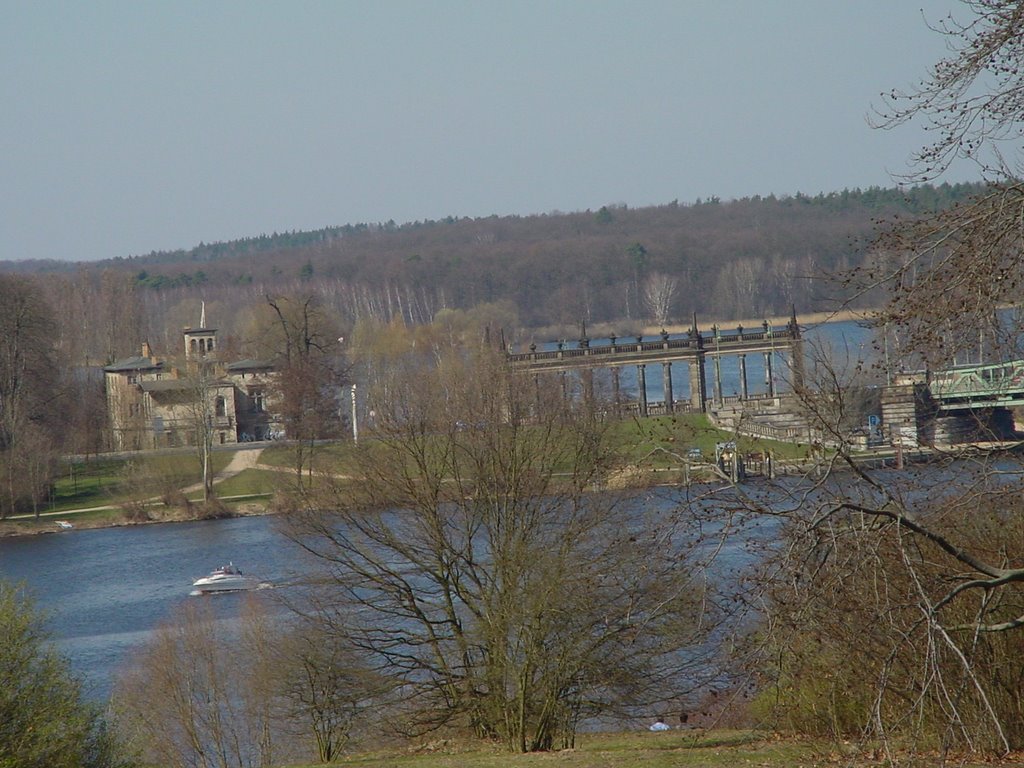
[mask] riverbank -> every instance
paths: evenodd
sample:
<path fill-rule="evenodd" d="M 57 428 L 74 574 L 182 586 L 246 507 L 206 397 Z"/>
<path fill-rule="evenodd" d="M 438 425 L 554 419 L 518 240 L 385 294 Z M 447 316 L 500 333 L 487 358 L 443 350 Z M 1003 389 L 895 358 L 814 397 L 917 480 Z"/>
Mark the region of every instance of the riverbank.
<path fill-rule="evenodd" d="M 664 330 L 672 334 L 686 334 L 690 329 L 692 321 L 668 323 L 664 326 L 645 324 L 638 320 L 634 323 L 626 322 L 606 322 L 587 324 L 586 329 L 587 335 L 592 339 L 615 335 L 622 338 L 640 333 L 646 336 L 657 336 Z M 775 315 L 743 318 L 698 317 L 698 327 L 702 332 L 711 333 L 714 325 L 724 329 L 733 329 L 740 325 L 754 331 L 766 321 L 775 327 L 786 325 L 791 319 L 789 315 Z M 797 314 L 797 320 L 803 327 L 842 322 L 869 322 L 877 311 L 872 309 L 858 310 L 843 310 Z M 578 326 L 570 327 L 559 325 L 533 329 L 523 338 L 532 338 L 538 343 L 543 340 L 568 339 L 576 338 L 582 329 Z"/>
<path fill-rule="evenodd" d="M 801 326 L 843 322 L 867 322 L 873 317 L 874 310 L 841 310 L 837 311 L 798 314 L 797 319 Z M 712 332 L 714 325 L 727 330 L 741 325 L 753 331 L 765 321 L 774 327 L 789 323 L 791 319 L 789 315 L 754 318 L 728 319 L 713 318 L 707 319 L 698 317 L 698 326 L 701 331 Z M 666 325 L 664 330 L 672 334 L 680 334 L 688 332 L 692 324 L 677 324 Z M 644 335 L 658 335 L 663 329 L 659 326 L 644 326 L 643 331 Z"/>
<path fill-rule="evenodd" d="M 41 513 L 38 518 L 32 515 L 20 515 L 0 522 L 0 538 L 56 534 L 69 535 L 77 531 L 199 521 L 206 520 L 239 518 L 272 514 L 269 504 L 269 495 L 263 503 L 252 500 L 259 497 L 247 495 L 240 497 L 227 497 L 215 499 L 216 508 L 208 509 L 198 502 L 179 505 L 165 505 L 160 502 L 154 502 L 141 508 L 128 508 L 124 505 Z M 70 523 L 70 528 L 61 527 L 59 523 Z"/>

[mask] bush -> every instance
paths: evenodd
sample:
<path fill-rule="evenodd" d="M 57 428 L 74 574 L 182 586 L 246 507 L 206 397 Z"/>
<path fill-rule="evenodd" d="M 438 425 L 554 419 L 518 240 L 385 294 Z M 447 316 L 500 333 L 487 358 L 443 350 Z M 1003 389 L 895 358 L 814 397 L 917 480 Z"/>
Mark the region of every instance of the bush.
<path fill-rule="evenodd" d="M 0 766 L 16 766 L 20 768 L 110 768 L 129 765 L 121 756 L 119 747 L 96 708 L 83 700 L 80 683 L 70 673 L 66 663 L 52 648 L 39 616 L 22 590 L 0 582 L 0 678 Z"/>

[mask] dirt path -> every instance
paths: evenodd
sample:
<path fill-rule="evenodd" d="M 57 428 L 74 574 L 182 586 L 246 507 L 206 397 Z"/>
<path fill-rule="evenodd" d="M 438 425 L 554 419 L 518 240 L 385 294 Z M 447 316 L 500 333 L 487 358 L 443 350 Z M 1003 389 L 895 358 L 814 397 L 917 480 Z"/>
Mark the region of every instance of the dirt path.
<path fill-rule="evenodd" d="M 257 467 L 263 448 L 258 448 L 236 450 L 228 465 L 214 476 L 213 481 L 215 485 L 238 474 L 244 470 Z M 182 489 L 182 493 L 187 494 L 203 489 L 202 483 L 198 483 Z"/>

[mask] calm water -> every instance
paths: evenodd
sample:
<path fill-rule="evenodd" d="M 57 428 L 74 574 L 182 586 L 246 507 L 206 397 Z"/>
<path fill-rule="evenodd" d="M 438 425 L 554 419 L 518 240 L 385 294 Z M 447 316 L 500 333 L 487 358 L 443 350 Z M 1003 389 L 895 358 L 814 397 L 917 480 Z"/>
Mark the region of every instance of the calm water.
<path fill-rule="evenodd" d="M 297 553 L 275 532 L 273 517 L 249 517 L 237 519 L 64 532 L 48 535 L 0 539 L 0 578 L 25 584 L 40 608 L 50 615 L 50 628 L 59 647 L 88 685 L 91 694 L 99 699 L 108 695 L 115 670 L 147 638 L 155 626 L 168 619 L 176 607 L 188 600 L 208 600 L 225 616 L 233 615 L 240 603 L 238 594 L 203 597 L 190 596 L 192 581 L 229 560 L 258 578 L 282 585 L 295 576 Z"/>

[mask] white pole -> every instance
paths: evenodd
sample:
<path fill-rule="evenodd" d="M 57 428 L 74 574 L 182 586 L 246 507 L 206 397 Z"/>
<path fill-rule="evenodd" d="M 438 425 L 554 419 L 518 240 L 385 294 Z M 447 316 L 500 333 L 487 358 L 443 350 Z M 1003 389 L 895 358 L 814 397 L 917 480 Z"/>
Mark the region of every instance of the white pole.
<path fill-rule="evenodd" d="M 352 433 L 354 443 L 358 443 L 358 431 L 356 397 L 356 384 L 351 384 L 351 411 Z"/>

